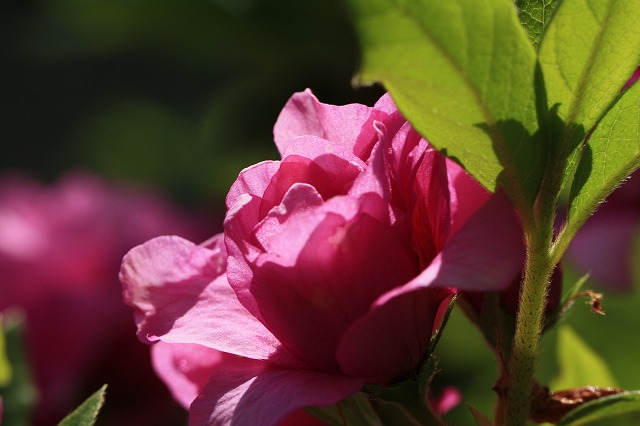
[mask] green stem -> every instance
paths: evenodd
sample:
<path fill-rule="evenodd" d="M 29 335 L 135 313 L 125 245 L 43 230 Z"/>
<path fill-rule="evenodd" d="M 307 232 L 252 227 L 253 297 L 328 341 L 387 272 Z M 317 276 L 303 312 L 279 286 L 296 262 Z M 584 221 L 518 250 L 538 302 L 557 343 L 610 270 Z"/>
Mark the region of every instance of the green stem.
<path fill-rule="evenodd" d="M 526 232 L 527 255 L 525 266 L 525 272 L 521 290 L 512 351 L 508 369 L 507 397 L 506 404 L 507 417 L 506 425 L 511 426 L 525 425 L 529 415 L 533 378 L 539 343 L 543 323 L 547 289 L 550 278 L 554 268 L 554 264 L 549 252 L 551 239 L 548 233 Z"/>

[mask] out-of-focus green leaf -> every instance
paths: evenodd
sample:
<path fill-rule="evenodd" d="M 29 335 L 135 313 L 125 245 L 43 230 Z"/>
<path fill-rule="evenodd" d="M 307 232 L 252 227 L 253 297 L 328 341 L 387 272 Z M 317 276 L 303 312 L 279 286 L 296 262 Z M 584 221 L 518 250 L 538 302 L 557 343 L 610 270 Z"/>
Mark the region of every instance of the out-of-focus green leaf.
<path fill-rule="evenodd" d="M 640 38 L 637 33 L 640 26 L 640 3 L 636 0 L 565 0 L 560 4 L 541 41 L 539 52 L 539 60 L 546 86 L 547 108 L 561 119 L 548 123 L 552 145 L 559 147 L 559 161 L 563 164 L 567 158 L 563 186 L 573 177 L 581 150 L 581 143 L 586 135 L 598 122 L 615 100 L 624 84 L 629 78 L 640 62 Z"/>
<path fill-rule="evenodd" d="M 100 410 L 104 403 L 107 386 L 106 384 L 93 394 L 72 412 L 61 421 L 57 426 L 93 426 L 95 423 Z"/>
<path fill-rule="evenodd" d="M 485 187 L 493 191 L 499 185 L 505 186 L 516 206 L 530 206 L 537 193 L 545 164 L 543 147 L 532 138 L 537 129 L 534 85 L 535 51 L 520 23 L 512 0 L 460 0 L 438 1 L 390 0 L 350 0 L 363 53 L 360 82 L 382 82 L 389 91 L 402 112 L 415 128 L 435 146 L 460 163 Z"/>
<path fill-rule="evenodd" d="M 12 376 L 12 368 L 7 354 L 5 334 L 4 329 L 2 325 L 2 315 L 0 315 L 0 387 L 6 387 L 10 383 Z"/>
<path fill-rule="evenodd" d="M 550 388 L 553 390 L 560 390 L 583 386 L 616 387 L 616 383 L 606 364 L 591 348 L 587 346 L 573 329 L 565 324 L 558 327 L 557 342 L 557 351 L 559 375 L 556 379 L 552 381 Z"/>
<path fill-rule="evenodd" d="M 601 424 L 615 425 L 619 426 L 623 425 L 635 425 L 640 417 L 635 417 L 636 423 L 621 423 L 616 419 L 611 418 L 624 414 L 631 413 L 640 414 L 640 391 L 631 391 L 597 399 L 582 405 L 571 411 L 560 420 L 557 426 L 569 426 L 592 425 L 599 420 L 604 422 Z"/>
<path fill-rule="evenodd" d="M 625 92 L 611 110 L 607 113 L 591 136 L 583 151 L 582 155 L 571 190 L 567 226 L 565 239 L 572 237 L 599 205 L 620 183 L 624 179 L 640 166 L 640 85 L 636 84 Z"/>
<path fill-rule="evenodd" d="M 485 414 L 480 411 L 480 410 L 469 404 L 467 404 L 467 406 L 471 412 L 477 426 L 492 426 L 493 424 Z"/>
<path fill-rule="evenodd" d="M 6 348 L 6 354 L 12 370 L 11 379 L 6 385 L 0 385 L 0 394 L 3 400 L 3 414 L 2 421 L 4 425 L 19 426 L 29 426 L 31 422 L 30 417 L 36 398 L 36 392 L 31 377 L 24 348 L 24 317 L 19 311 L 11 310 L 5 313 L 3 320 Z"/>
<path fill-rule="evenodd" d="M 534 46 L 538 46 L 543 35 L 559 3 L 559 0 L 516 0 L 516 4 L 519 9 L 519 14 L 522 25 L 525 29 Z"/>

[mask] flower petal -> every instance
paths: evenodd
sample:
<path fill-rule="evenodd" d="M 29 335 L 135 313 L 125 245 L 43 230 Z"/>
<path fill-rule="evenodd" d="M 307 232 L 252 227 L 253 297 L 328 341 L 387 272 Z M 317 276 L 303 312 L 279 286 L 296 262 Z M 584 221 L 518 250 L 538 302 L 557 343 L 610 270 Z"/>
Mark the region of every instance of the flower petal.
<path fill-rule="evenodd" d="M 340 336 L 350 322 L 364 314 L 377 297 L 395 286 L 406 282 L 417 273 L 415 257 L 397 236 L 388 222 L 387 204 L 374 194 L 368 194 L 359 200 L 349 197 L 336 197 L 309 214 L 295 216 L 271 229 L 273 236 L 269 247 L 277 251 L 263 254 L 251 266 L 254 275 L 251 282 L 230 281 L 245 306 L 255 303 L 264 323 L 288 349 L 302 357 L 308 365 L 328 372 L 337 368 L 334 351 Z M 287 242 L 295 241 L 304 235 L 302 243 L 287 246 Z"/>
<path fill-rule="evenodd" d="M 151 348 L 151 357 L 153 366 L 156 373 L 169 389 L 174 398 L 187 410 L 208 381 L 212 373 L 224 363 L 226 359 L 233 356 L 201 345 L 191 344 L 167 343 L 159 340 Z"/>
<path fill-rule="evenodd" d="M 452 290 L 439 288 L 433 289 L 423 288 L 402 294 L 390 299 L 383 304 L 377 305 L 358 320 L 354 321 L 342 337 L 337 353 L 341 369 L 346 374 L 383 382 L 405 373 L 409 373 L 420 361 L 424 355 L 431 337 L 434 323 L 439 308 L 444 301 L 448 303 Z"/>
<path fill-rule="evenodd" d="M 521 272 L 525 254 L 524 249 L 522 230 L 509 201 L 506 195 L 501 191 L 492 195 L 488 202 L 482 206 L 446 244 L 444 248 L 424 271 L 405 285 L 396 288 L 383 295 L 375 302 L 375 306 L 382 306 L 392 299 L 420 288 L 439 287 L 450 287 L 473 292 L 500 291 L 506 289 Z"/>
<path fill-rule="evenodd" d="M 317 136 L 339 145 L 352 152 L 361 128 L 371 114 L 371 108 L 361 104 L 352 104 L 341 106 L 330 105 L 319 102 L 311 90 L 307 89 L 303 92 L 298 92 L 291 97 L 283 109 L 274 127 L 274 139 L 280 153 L 284 153 L 290 144 L 296 137 L 306 135 Z"/>
<path fill-rule="evenodd" d="M 447 158 L 447 170 L 449 181 L 449 191 L 451 199 L 451 223 L 450 236 L 454 235 L 476 210 L 478 210 L 490 197 L 491 193 L 482 186 L 458 164 Z"/>
<path fill-rule="evenodd" d="M 239 358 L 226 364 L 215 372 L 201 394 L 196 399 L 191 406 L 189 424 L 193 426 L 214 425 L 252 426 L 256 425 L 267 426 L 275 426 L 299 409 L 310 406 L 324 406 L 336 403 L 349 396 L 358 392 L 364 383 L 361 379 L 301 370 L 287 370 L 273 369 L 268 363 L 252 360 Z"/>
<path fill-rule="evenodd" d="M 226 198 L 226 203 L 227 209 L 231 209 L 238 201 L 238 199 L 246 194 L 261 198 L 270 183 L 273 176 L 277 171 L 280 166 L 280 161 L 265 161 L 251 166 L 241 171 L 237 179 L 232 185 Z"/>
<path fill-rule="evenodd" d="M 209 243 L 214 249 L 202 247 L 178 237 L 159 237 L 131 250 L 124 258 L 120 276 L 124 289 L 125 302 L 135 308 L 134 314 L 138 327 L 138 335 L 141 340 L 150 342 L 160 340 L 176 343 L 193 343 L 230 353 L 257 359 L 273 359 L 280 362 L 296 364 L 270 332 L 239 303 L 235 294 L 227 282 L 225 271 L 225 253 L 221 238 Z"/>

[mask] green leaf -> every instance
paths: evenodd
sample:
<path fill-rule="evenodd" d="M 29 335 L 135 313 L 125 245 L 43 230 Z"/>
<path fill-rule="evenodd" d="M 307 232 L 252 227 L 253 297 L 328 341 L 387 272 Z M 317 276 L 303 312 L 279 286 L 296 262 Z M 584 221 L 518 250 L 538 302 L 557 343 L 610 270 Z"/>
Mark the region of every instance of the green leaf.
<path fill-rule="evenodd" d="M 539 51 L 539 60 L 546 86 L 547 106 L 552 115 L 547 124 L 551 133 L 552 145 L 558 147 L 557 159 L 564 170 L 563 186 L 570 181 L 575 171 L 584 137 L 599 121 L 615 100 L 624 84 L 629 78 L 640 62 L 640 38 L 637 33 L 640 26 L 640 3 L 636 0 L 564 0 L 559 6 L 542 39 Z"/>
<path fill-rule="evenodd" d="M 11 382 L 12 374 L 13 374 L 11 364 L 8 357 L 4 329 L 2 325 L 2 315 L 0 315 L 0 387 L 6 387 Z"/>
<path fill-rule="evenodd" d="M 24 334 L 25 330 L 25 323 L 24 316 L 20 311 L 14 310 L 5 311 L 3 319 L 4 332 L 6 347 L 6 355 L 11 368 L 11 377 L 9 382 L 0 386 L 0 395 L 3 400 L 3 409 L 2 418 L 3 424 L 15 426 L 27 426 L 31 424 L 31 412 L 36 400 L 36 391 L 32 381 L 26 355 Z"/>
<path fill-rule="evenodd" d="M 516 0 L 516 4 L 519 9 L 520 20 L 534 46 L 538 46 L 543 35 L 559 3 L 559 0 Z"/>
<path fill-rule="evenodd" d="M 573 329 L 567 325 L 562 325 L 558 327 L 558 339 L 557 346 L 558 366 L 560 373 L 558 377 L 551 382 L 551 389 L 555 391 L 590 385 L 602 387 L 616 387 L 616 383 L 606 364 L 591 348 L 587 346 Z"/>
<path fill-rule="evenodd" d="M 616 422 L 611 423 L 611 417 L 617 416 L 628 413 L 640 413 L 640 391 L 630 391 L 596 399 L 588 403 L 582 405 L 571 411 L 560 420 L 557 426 L 572 426 L 587 425 L 599 420 L 610 419 L 605 424 L 621 424 Z"/>
<path fill-rule="evenodd" d="M 412 125 L 436 147 L 461 164 L 485 187 L 494 192 L 498 184 L 505 187 L 517 206 L 530 206 L 537 193 L 545 164 L 543 148 L 531 139 L 537 128 L 536 108 L 534 86 L 535 52 L 520 23 L 512 0 L 459 0 L 437 1 L 397 0 L 350 0 L 363 53 L 360 81 L 365 82 L 381 81 L 388 89 L 399 108 Z"/>
<path fill-rule="evenodd" d="M 640 166 L 640 84 L 635 84 L 625 92 L 611 110 L 607 113 L 589 139 L 588 143 L 584 149 L 571 190 L 567 223 L 567 238 L 571 238 L 596 209 L 600 202 L 606 198 L 624 179 Z"/>
<path fill-rule="evenodd" d="M 100 410 L 104 403 L 107 385 L 106 384 L 93 394 L 72 412 L 61 421 L 57 426 L 93 426 L 95 423 Z"/>

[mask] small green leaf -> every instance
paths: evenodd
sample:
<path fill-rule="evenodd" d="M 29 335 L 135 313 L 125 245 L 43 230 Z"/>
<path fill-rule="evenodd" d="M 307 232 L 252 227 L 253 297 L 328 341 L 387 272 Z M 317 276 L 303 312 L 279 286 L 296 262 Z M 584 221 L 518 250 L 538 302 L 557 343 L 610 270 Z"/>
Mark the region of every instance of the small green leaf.
<path fill-rule="evenodd" d="M 543 35 L 559 3 L 559 0 L 516 0 L 516 4 L 519 9 L 520 20 L 534 46 L 538 46 Z"/>
<path fill-rule="evenodd" d="M 534 87 L 535 51 L 520 23 L 512 0 L 459 0 L 437 1 L 397 0 L 351 0 L 363 53 L 360 80 L 364 82 L 380 81 L 388 89 L 399 108 L 412 125 L 436 147 L 461 164 L 482 184 L 493 192 L 498 185 L 505 187 L 516 206 L 529 208 L 538 191 L 546 159 L 542 146 L 532 139 L 537 130 L 536 105 Z"/>
<path fill-rule="evenodd" d="M 615 422 L 611 423 L 611 417 L 617 416 L 628 413 L 640 413 L 640 391 L 629 391 L 597 399 L 582 405 L 571 411 L 560 420 L 557 426 L 572 426 L 587 425 L 599 420 L 610 419 L 604 424 L 620 424 Z"/>
<path fill-rule="evenodd" d="M 546 86 L 547 107 L 556 117 L 548 117 L 548 125 L 552 140 L 552 146 L 559 146 L 557 159 L 564 171 L 563 186 L 572 179 L 579 158 L 584 137 L 600 120 L 615 100 L 624 84 L 629 78 L 640 62 L 640 38 L 637 33 L 640 26 L 640 3 L 636 0 L 564 0 L 559 6 L 542 39 L 539 51 L 539 60 Z"/>
<path fill-rule="evenodd" d="M 95 423 L 100 410 L 104 403 L 107 385 L 105 384 L 59 423 L 58 426 L 93 426 Z"/>
<path fill-rule="evenodd" d="M 606 364 L 592 349 L 587 346 L 573 329 L 567 325 L 560 325 L 558 329 L 557 354 L 558 360 L 559 375 L 551 384 L 551 389 L 555 391 L 590 385 L 602 387 L 616 387 L 616 383 L 609 369 Z"/>
<path fill-rule="evenodd" d="M 584 149 L 571 190 L 566 235 L 562 237 L 568 239 L 572 237 L 599 205 L 622 181 L 640 166 L 640 84 L 635 84 L 625 92 L 611 110 L 607 113 L 589 139 L 588 143 Z"/>

